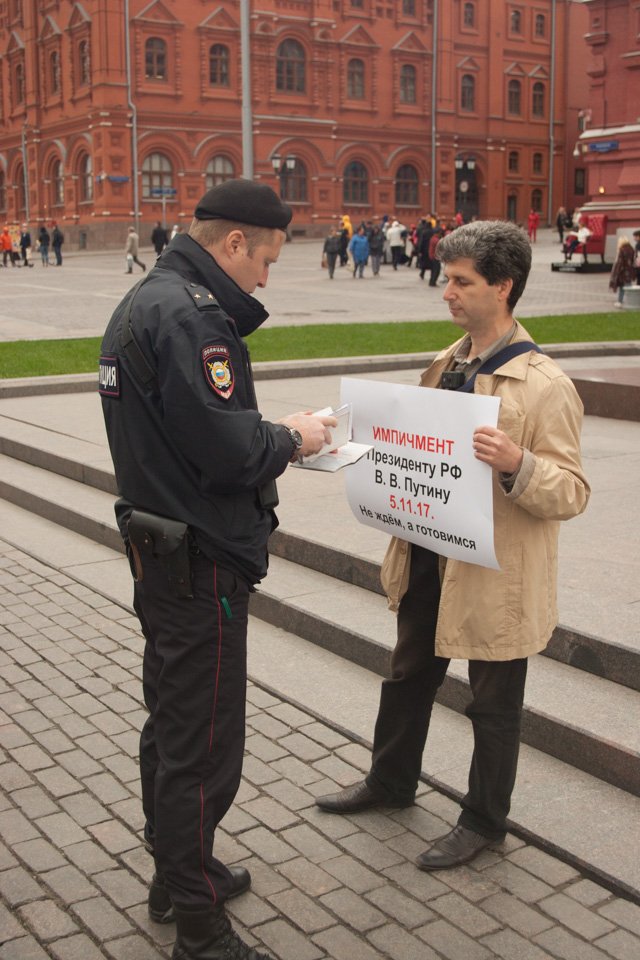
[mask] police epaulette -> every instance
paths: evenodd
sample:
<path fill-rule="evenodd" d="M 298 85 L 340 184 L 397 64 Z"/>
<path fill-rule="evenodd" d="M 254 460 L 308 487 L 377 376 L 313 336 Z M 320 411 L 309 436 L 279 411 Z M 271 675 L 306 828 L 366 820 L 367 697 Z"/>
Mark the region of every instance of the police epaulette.
<path fill-rule="evenodd" d="M 213 294 L 206 288 L 193 282 L 185 285 L 185 288 L 199 309 L 214 306 L 218 306 L 218 302 Z"/>

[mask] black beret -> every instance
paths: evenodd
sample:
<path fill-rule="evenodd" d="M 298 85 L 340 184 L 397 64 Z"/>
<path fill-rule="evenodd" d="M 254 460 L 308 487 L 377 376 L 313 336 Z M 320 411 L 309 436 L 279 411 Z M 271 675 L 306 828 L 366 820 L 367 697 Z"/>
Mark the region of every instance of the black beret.
<path fill-rule="evenodd" d="M 290 207 L 279 198 L 272 188 L 265 184 L 245 179 L 230 179 L 215 186 L 202 197 L 195 210 L 194 215 L 197 220 L 225 219 L 230 221 L 273 229 L 285 229 L 291 221 L 293 213 Z"/>

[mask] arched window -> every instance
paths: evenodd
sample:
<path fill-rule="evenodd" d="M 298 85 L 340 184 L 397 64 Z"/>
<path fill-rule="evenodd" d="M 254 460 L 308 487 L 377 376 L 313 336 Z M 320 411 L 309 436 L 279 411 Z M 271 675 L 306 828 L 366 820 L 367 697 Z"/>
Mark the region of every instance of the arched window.
<path fill-rule="evenodd" d="M 508 113 L 514 115 L 520 115 L 521 111 L 521 84 L 519 80 L 511 79 L 508 84 Z"/>
<path fill-rule="evenodd" d="M 522 25 L 522 18 L 520 10 L 513 10 L 510 15 L 510 32 L 513 34 L 520 34 Z"/>
<path fill-rule="evenodd" d="M 60 61 L 58 51 L 54 51 L 50 53 L 49 62 L 49 93 L 56 94 L 60 92 Z"/>
<path fill-rule="evenodd" d="M 469 111 L 475 111 L 475 78 L 470 74 L 466 74 L 462 76 L 461 83 L 461 91 L 460 106 L 462 110 Z"/>
<path fill-rule="evenodd" d="M 93 200 L 93 171 L 91 154 L 83 153 L 80 157 L 78 164 L 78 173 L 80 189 L 80 202 L 89 202 Z"/>
<path fill-rule="evenodd" d="M 153 37 L 146 40 L 145 47 L 145 79 L 167 80 L 167 47 L 166 42 L 161 38 L 157 37 Z"/>
<path fill-rule="evenodd" d="M 62 161 L 56 158 L 51 165 L 52 197 L 52 204 L 58 206 L 63 205 L 65 201 L 64 180 L 64 174 Z"/>
<path fill-rule="evenodd" d="M 229 76 L 229 49 L 226 45 L 220 44 L 213 44 L 209 50 L 209 83 L 213 86 L 229 87 L 230 83 Z"/>
<path fill-rule="evenodd" d="M 537 188 L 532 190 L 531 197 L 531 207 L 534 211 L 538 213 L 542 213 L 542 190 Z"/>
<path fill-rule="evenodd" d="M 225 181 L 234 178 L 234 168 L 232 163 L 226 156 L 220 155 L 216 155 L 208 162 L 205 173 L 205 181 L 206 189 L 208 190 Z"/>
<path fill-rule="evenodd" d="M 305 53 L 301 44 L 294 39 L 287 39 L 279 45 L 276 55 L 276 90 L 285 92 L 305 93 Z"/>
<path fill-rule="evenodd" d="M 78 58 L 79 70 L 78 77 L 80 86 L 85 86 L 90 84 L 90 56 L 89 41 L 85 39 L 80 42 L 78 48 Z"/>
<path fill-rule="evenodd" d="M 347 69 L 347 97 L 350 99 L 364 99 L 365 95 L 365 66 L 363 60 L 356 58 L 348 60 Z"/>
<path fill-rule="evenodd" d="M 414 17 L 416 14 L 416 5 L 415 0 L 402 0 L 402 9 L 403 15 Z"/>
<path fill-rule="evenodd" d="M 160 195 L 160 188 L 165 190 L 173 188 L 173 172 L 171 162 L 164 154 L 158 153 L 152 153 L 145 158 L 142 165 L 142 197 L 145 199 L 155 199 L 153 191 L 157 191 Z"/>
<path fill-rule="evenodd" d="M 24 103 L 25 99 L 25 81 L 24 66 L 22 63 L 18 63 L 15 68 L 14 79 L 15 77 L 15 101 L 16 105 Z"/>
<path fill-rule="evenodd" d="M 539 118 L 544 117 L 545 111 L 545 86 L 542 82 L 535 82 L 532 89 L 532 115 Z"/>
<path fill-rule="evenodd" d="M 543 154 L 539 152 L 535 152 L 533 155 L 532 167 L 535 174 L 542 174 L 543 170 Z"/>
<path fill-rule="evenodd" d="M 284 158 L 280 168 L 280 183 L 281 195 L 283 199 L 289 202 L 307 202 L 307 173 L 305 164 L 296 157 L 292 169 L 287 164 L 287 159 L 291 162 L 291 158 Z"/>
<path fill-rule="evenodd" d="M 544 14 L 538 14 L 535 16 L 534 27 L 535 38 L 544 38 L 546 34 L 546 19 Z"/>
<path fill-rule="evenodd" d="M 344 170 L 343 195 L 343 202 L 350 204 L 364 204 L 368 203 L 368 175 L 366 167 L 358 161 L 351 161 Z"/>
<path fill-rule="evenodd" d="M 406 64 L 401 66 L 400 75 L 400 102 L 407 104 L 415 104 L 417 99 L 416 94 L 417 83 L 416 82 L 416 68 L 412 65 Z"/>
<path fill-rule="evenodd" d="M 519 171 L 519 151 L 510 151 L 508 155 L 508 168 L 509 172 L 516 173 Z"/>
<path fill-rule="evenodd" d="M 470 28 L 475 28 L 475 4 L 472 2 L 465 2 L 463 8 L 463 26 Z"/>
<path fill-rule="evenodd" d="M 417 206 L 419 201 L 418 196 L 418 173 L 415 167 L 410 164 L 404 164 L 397 170 L 395 189 L 395 202 L 397 206 L 406 205 Z"/>
<path fill-rule="evenodd" d="M 5 173 L 2 171 L 0 171 L 0 213 L 6 213 L 6 182 Z"/>

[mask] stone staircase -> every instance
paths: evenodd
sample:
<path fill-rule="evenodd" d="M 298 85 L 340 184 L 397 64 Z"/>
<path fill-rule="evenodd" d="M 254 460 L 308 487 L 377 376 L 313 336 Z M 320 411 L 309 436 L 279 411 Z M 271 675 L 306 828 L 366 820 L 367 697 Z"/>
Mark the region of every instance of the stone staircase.
<path fill-rule="evenodd" d="M 610 836 L 608 849 L 593 857 L 582 827 L 588 810 L 607 809 L 608 830 L 623 831 L 631 816 L 640 795 L 640 654 L 630 648 L 560 626 L 545 656 L 531 657 L 523 723 L 523 753 L 519 778 L 526 801 L 521 812 L 514 802 L 514 827 L 593 873 L 598 880 L 634 897 L 640 897 L 640 868 L 631 856 L 628 871 L 613 870 L 613 855 L 620 861 L 625 842 L 616 856 Z M 278 670 L 262 649 L 255 654 L 265 685 L 287 685 L 287 695 L 367 744 L 370 740 L 377 701 L 378 676 L 385 675 L 396 622 L 387 610 L 378 583 L 379 563 L 350 543 L 350 534 L 336 529 L 327 537 L 294 532 L 285 521 L 272 537 L 270 574 L 252 598 L 251 615 L 261 622 L 261 645 L 267 640 L 281 662 Z M 122 548 L 113 513 L 115 482 L 103 441 L 70 439 L 53 431 L 0 416 L 0 497 L 12 505 L 121 554 Z M 456 798 L 464 791 L 467 760 L 451 759 L 470 750 L 469 724 L 461 715 L 469 695 L 465 661 L 454 661 L 440 693 L 434 746 L 425 778 Z M 550 822 L 535 811 L 542 801 L 553 814 Z M 308 674 L 310 669 L 322 678 L 318 685 Z"/>

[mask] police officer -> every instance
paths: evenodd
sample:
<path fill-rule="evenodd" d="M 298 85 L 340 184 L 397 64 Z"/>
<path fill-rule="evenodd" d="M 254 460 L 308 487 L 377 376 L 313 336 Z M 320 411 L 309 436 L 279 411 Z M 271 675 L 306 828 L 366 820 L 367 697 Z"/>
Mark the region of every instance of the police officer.
<path fill-rule="evenodd" d="M 271 424 L 258 413 L 247 347 L 243 339 L 267 319 L 267 311 L 251 294 L 266 285 L 270 266 L 277 260 L 292 212 L 268 186 L 246 180 L 229 180 L 207 192 L 198 205 L 188 234 L 177 234 L 148 275 L 121 301 L 108 325 L 102 345 L 99 388 L 119 492 L 116 515 L 134 574 L 134 604 L 144 635 L 143 691 L 149 714 L 141 735 L 140 760 L 146 842 L 155 859 L 156 872 L 150 889 L 149 910 L 152 919 L 178 923 L 173 960 L 261 960 L 267 956 L 243 944 L 225 915 L 224 901 L 250 887 L 247 869 L 226 866 L 212 853 L 215 829 L 235 797 L 241 777 L 245 722 L 246 638 L 249 593 L 267 572 L 267 540 L 276 524 L 276 479 L 296 457 L 317 452 L 329 438 L 335 418 L 295 414 Z"/>

